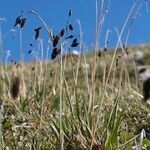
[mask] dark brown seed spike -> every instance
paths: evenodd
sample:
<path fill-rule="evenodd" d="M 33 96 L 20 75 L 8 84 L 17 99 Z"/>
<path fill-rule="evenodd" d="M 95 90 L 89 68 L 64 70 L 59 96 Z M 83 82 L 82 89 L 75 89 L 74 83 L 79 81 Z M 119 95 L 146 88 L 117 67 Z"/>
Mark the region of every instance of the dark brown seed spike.
<path fill-rule="evenodd" d="M 72 9 L 70 9 L 69 12 L 69 18 L 72 14 Z"/>
<path fill-rule="evenodd" d="M 14 27 L 19 24 L 20 26 L 21 20 L 21 15 L 17 17 L 15 21 Z"/>
<path fill-rule="evenodd" d="M 71 47 L 77 47 L 79 43 L 72 43 Z"/>
<path fill-rule="evenodd" d="M 77 38 L 75 38 L 72 43 L 73 45 L 73 43 L 77 43 Z"/>
<path fill-rule="evenodd" d="M 34 29 L 35 33 L 35 40 L 39 37 L 40 29 L 41 31 L 42 27 L 37 27 L 39 28 Z"/>
<path fill-rule="evenodd" d="M 58 34 L 55 38 L 54 36 L 53 47 L 56 47 L 58 43 L 60 38 Z"/>
<path fill-rule="evenodd" d="M 32 43 L 29 44 L 32 48 L 33 44 Z"/>
<path fill-rule="evenodd" d="M 61 50 L 62 49 L 54 48 L 53 51 L 54 52 L 58 54 L 60 54 Z"/>
<path fill-rule="evenodd" d="M 65 32 L 65 31 L 66 30 L 62 29 L 59 34 L 61 38 L 62 37 L 63 37 Z"/>
<path fill-rule="evenodd" d="M 107 50 L 106 46 L 104 49 L 105 53 Z"/>
<path fill-rule="evenodd" d="M 54 40 L 55 36 L 54 33 L 52 37 Z"/>
<path fill-rule="evenodd" d="M 20 28 L 21 28 L 25 25 L 26 19 L 27 18 L 23 18 L 22 20 L 21 18 Z"/>
<path fill-rule="evenodd" d="M 56 58 L 56 54 L 53 52 L 52 51 L 51 58 L 52 60 Z"/>
<path fill-rule="evenodd" d="M 41 27 L 39 27 L 34 30 L 37 31 L 43 28 Z"/>
<path fill-rule="evenodd" d="M 75 36 L 71 35 L 65 38 L 66 39 L 73 38 Z"/>
<path fill-rule="evenodd" d="M 11 82 L 11 95 L 14 99 L 18 97 L 20 89 L 20 78 L 18 77 L 14 77 Z"/>
<path fill-rule="evenodd" d="M 98 57 L 101 57 L 101 51 L 98 51 Z"/>
<path fill-rule="evenodd" d="M 52 54 L 51 55 L 51 59 L 55 59 L 61 52 L 61 49 L 55 48 L 54 47 Z"/>
<path fill-rule="evenodd" d="M 33 51 L 31 50 L 29 50 L 28 53 L 29 54 Z"/>
<path fill-rule="evenodd" d="M 34 69 L 36 68 L 32 67 L 32 71 L 36 70 Z"/>
<path fill-rule="evenodd" d="M 72 31 L 73 31 L 73 27 L 70 23 L 69 25 L 69 29 Z"/>
<path fill-rule="evenodd" d="M 143 90 L 144 102 L 148 102 L 146 101 L 150 99 L 150 78 L 148 78 L 145 82 L 144 80 L 143 86 Z"/>
<path fill-rule="evenodd" d="M 78 46 L 79 43 L 77 43 L 77 38 L 75 38 L 72 43 L 71 46 L 71 47 L 75 47 Z"/>

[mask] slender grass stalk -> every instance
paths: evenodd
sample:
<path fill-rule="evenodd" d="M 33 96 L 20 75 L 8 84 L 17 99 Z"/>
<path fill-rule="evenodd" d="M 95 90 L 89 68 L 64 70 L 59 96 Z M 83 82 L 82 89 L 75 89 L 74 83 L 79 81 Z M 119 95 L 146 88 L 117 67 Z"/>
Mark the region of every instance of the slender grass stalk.
<path fill-rule="evenodd" d="M 39 62 L 38 60 L 39 65 L 40 73 L 39 71 L 38 80 L 38 84 L 39 88 L 43 88 L 40 86 L 44 83 L 43 78 L 43 43 L 42 39 L 39 38 L 39 41 L 38 48 L 40 52 L 39 57 Z"/>
<path fill-rule="evenodd" d="M 0 52 L 2 60 L 3 60 L 3 56 L 4 58 L 3 53 L 3 42 L 2 38 L 3 40 L 2 36 L 2 32 L 1 21 L 0 24 Z M 7 96 L 6 91 L 6 84 L 4 81 L 2 86 L 3 88 L 3 94 L 4 98 L 6 98 L 6 94 Z M 4 69 L 3 65 L 1 65 L 1 73 L 3 80 L 5 80 Z"/>
<path fill-rule="evenodd" d="M 88 76 L 88 68 L 86 66 L 85 71 L 85 76 L 84 74 L 85 78 L 85 82 L 86 82 L 88 97 L 90 94 L 90 88 Z M 83 51 L 84 63 L 85 64 L 87 64 L 86 53 L 87 52 Z"/>
<path fill-rule="evenodd" d="M 94 105 L 95 95 L 95 81 L 96 67 L 96 57 L 98 46 L 99 29 L 100 24 L 99 20 L 98 9 L 98 0 L 96 0 L 96 25 L 95 38 L 94 47 L 93 58 L 92 69 L 93 67 L 92 73 L 92 77 L 91 81 L 92 79 L 91 93 L 89 103 L 89 105 L 88 111 L 89 113 Z"/>
<path fill-rule="evenodd" d="M 107 86 L 110 75 L 112 70 L 116 55 L 118 47 L 120 43 L 120 41 L 124 32 L 126 26 L 129 21 L 133 11 L 137 5 L 138 0 L 136 0 L 132 6 L 127 17 L 123 26 L 119 35 L 119 36 L 115 49 L 112 59 L 108 73 L 108 75 L 107 75 L 105 84 L 104 89 L 103 95 L 100 103 L 99 112 L 98 114 L 100 114 L 102 107 L 103 102 L 105 97 Z M 98 123 L 99 117 L 97 117 L 96 126 L 95 124 L 94 134 L 96 132 Z"/>
<path fill-rule="evenodd" d="M 136 0 L 132 6 L 127 17 L 123 26 L 119 35 L 119 36 L 115 49 L 112 59 L 109 70 L 106 81 L 106 84 L 104 90 L 104 92 L 100 105 L 101 107 L 104 99 L 107 86 L 108 82 L 111 72 L 115 59 L 118 47 L 119 47 L 120 41 L 124 32 L 126 26 L 129 21 L 134 9 L 135 9 L 135 8 L 137 4 L 138 0 Z"/>
<path fill-rule="evenodd" d="M 40 70 L 39 81 L 42 81 L 42 85 L 41 89 L 43 90 L 42 98 L 40 99 L 42 99 L 41 102 L 42 100 L 41 105 L 41 117 L 43 115 L 44 111 L 45 100 L 46 86 L 46 79 L 47 78 L 42 75 L 44 75 L 43 67 L 43 54 L 44 56 L 43 52 L 44 54 L 43 45 L 43 41 L 40 39 L 39 38 L 40 44 L 41 58 L 40 56 L 41 60 L 39 61 L 40 65 Z M 46 74 L 47 73 L 47 63 L 46 61 L 45 72 Z M 40 123 L 40 127 L 42 128 L 42 120 Z M 39 88 L 41 85 L 41 84 L 39 84 Z M 45 74 L 45 76 L 47 75 Z"/>
<path fill-rule="evenodd" d="M 75 82 L 76 87 L 77 85 L 78 78 L 79 72 L 79 70 L 81 58 L 82 44 L 82 30 L 81 23 L 78 19 L 78 23 L 80 31 L 80 54 L 78 58 L 77 66 L 76 71 Z"/>
<path fill-rule="evenodd" d="M 14 105 L 15 109 L 19 112 L 20 116 L 24 119 L 22 120 L 25 120 L 25 116 L 23 114 L 20 110 L 19 108 L 13 100 L 11 99 L 7 100 L 6 98 L 6 101 L 10 102 Z"/>
<path fill-rule="evenodd" d="M 25 11 L 32 14 L 38 17 L 41 21 L 45 27 L 51 39 L 52 42 L 53 40 L 53 33 L 51 29 L 49 29 L 47 25 L 41 16 L 36 12 L 32 10 L 30 11 Z"/>
<path fill-rule="evenodd" d="M 2 149 L 4 149 L 4 143 L 3 136 L 2 127 L 2 123 L 4 118 L 3 115 L 3 110 L 1 105 L 0 108 L 0 149 L 4 150 Z"/>
<path fill-rule="evenodd" d="M 43 78 L 43 62 L 42 64 L 43 60 L 43 56 L 44 58 L 43 54 L 43 50 L 44 52 L 43 47 L 43 43 L 42 39 L 39 39 L 40 45 L 39 47 L 41 48 L 39 48 L 41 52 L 40 61 L 40 80 L 44 79 Z"/>
<path fill-rule="evenodd" d="M 121 49 L 123 54 L 123 67 L 124 67 L 124 70 L 126 74 L 127 80 L 128 81 L 128 88 L 131 89 L 131 82 L 130 82 L 129 72 L 127 68 L 126 61 L 125 61 L 124 56 L 126 54 L 124 48 L 123 48 L 122 40 L 120 40 Z M 117 35 L 119 39 L 119 33 L 118 33 L 118 30 L 115 31 L 117 32 Z M 131 59 L 131 58 L 128 58 Z M 131 57 L 131 56 L 130 57 Z M 129 61 L 130 61 L 130 60 Z"/>
<path fill-rule="evenodd" d="M 2 38 L 3 40 L 2 36 L 2 32 L 1 21 L 0 24 L 0 54 L 3 55 L 3 41 Z M 2 57 L 3 57 L 3 56 L 2 55 Z"/>
<path fill-rule="evenodd" d="M 20 38 L 19 36 L 20 40 L 19 38 L 20 42 L 20 60 L 22 64 L 23 62 L 23 41 L 22 37 L 23 39 L 22 30 L 20 27 L 19 34 Z"/>
<path fill-rule="evenodd" d="M 59 115 L 60 129 L 60 149 L 63 150 L 64 150 L 64 137 L 63 130 L 62 121 L 63 107 L 63 66 L 62 57 L 62 53 L 61 55 L 61 61 L 60 65 L 61 63 L 60 68 L 60 104 Z M 61 46 L 61 52 L 62 50 L 62 44 Z"/>
<path fill-rule="evenodd" d="M 94 46 L 93 58 L 93 62 L 92 66 L 93 64 L 92 68 L 93 66 L 92 75 L 92 81 L 91 90 L 91 94 L 89 102 L 89 106 L 88 111 L 89 113 L 93 107 L 94 109 L 95 93 L 95 88 L 96 84 L 95 86 L 96 82 L 95 78 L 96 76 L 96 66 L 97 68 L 96 62 L 96 58 L 98 49 L 99 41 L 98 43 L 99 37 L 99 35 L 103 25 L 105 16 L 104 11 L 104 0 L 102 0 L 100 3 L 100 0 L 96 0 L 95 2 L 96 6 L 96 25 Z M 95 127 L 96 129 L 97 124 L 94 123 L 96 123 L 95 118 L 93 118 L 93 123 L 92 130 L 94 137 L 95 135 L 96 131 Z M 92 146 L 94 141 L 92 141 L 91 148 L 92 150 Z M 100 11 L 99 9 L 100 6 Z"/>
<path fill-rule="evenodd" d="M 5 76 L 7 80 L 9 86 L 8 87 L 7 94 L 9 98 L 11 98 L 10 91 L 10 78 L 8 72 L 8 60 L 9 54 L 7 54 L 5 60 L 4 68 Z"/>
<path fill-rule="evenodd" d="M 103 85 L 105 85 L 106 79 L 106 67 L 107 67 L 105 62 L 104 61 L 103 70 Z"/>
<path fill-rule="evenodd" d="M 120 96 L 122 83 L 123 72 L 124 66 L 124 62 L 122 62 L 121 67 L 119 78 L 118 91 L 118 96 Z"/>
<path fill-rule="evenodd" d="M 24 75 L 24 71 L 23 58 L 23 39 L 22 30 L 20 27 L 20 38 L 19 36 L 20 44 L 20 59 L 21 63 L 20 61 L 21 67 L 21 78 L 22 84 L 22 88 L 21 93 L 22 91 L 22 95 L 25 99 L 26 95 L 26 88 Z"/>
<path fill-rule="evenodd" d="M 41 46 L 41 60 L 42 58 L 40 65 L 41 63 L 41 74 L 42 74 L 44 75 L 40 77 L 43 78 L 43 94 L 42 98 L 41 111 L 41 119 L 43 114 L 44 109 L 45 99 L 46 85 L 46 77 L 48 69 L 47 67 L 48 61 L 47 63 L 48 55 L 49 45 L 48 43 L 47 52 L 47 56 L 46 54 L 47 58 L 45 64 L 44 73 L 43 70 L 42 62 L 43 58 L 43 44 L 42 40 L 40 40 Z M 42 119 L 40 122 L 40 126 L 42 129 Z"/>
<path fill-rule="evenodd" d="M 72 70 L 74 82 L 75 84 L 75 68 L 73 58 L 72 53 L 71 52 L 71 60 Z"/>

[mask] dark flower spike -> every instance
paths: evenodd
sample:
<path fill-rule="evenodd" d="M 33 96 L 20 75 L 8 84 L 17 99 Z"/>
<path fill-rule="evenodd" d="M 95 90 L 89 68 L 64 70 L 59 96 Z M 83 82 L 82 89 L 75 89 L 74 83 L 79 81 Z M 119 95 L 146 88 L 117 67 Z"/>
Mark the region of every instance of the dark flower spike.
<path fill-rule="evenodd" d="M 77 43 L 77 38 L 75 38 L 72 43 L 73 44 Z"/>
<path fill-rule="evenodd" d="M 98 55 L 97 53 L 98 57 L 101 57 L 101 51 L 98 51 Z"/>
<path fill-rule="evenodd" d="M 72 31 L 73 31 L 73 27 L 70 23 L 69 25 L 69 29 Z"/>
<path fill-rule="evenodd" d="M 75 47 L 78 46 L 79 43 L 77 43 L 77 38 L 75 38 L 72 43 L 71 46 L 71 47 Z"/>
<path fill-rule="evenodd" d="M 29 44 L 32 48 L 33 44 L 32 43 Z"/>
<path fill-rule="evenodd" d="M 55 37 L 55 35 L 53 35 L 53 40 Z"/>
<path fill-rule="evenodd" d="M 106 46 L 104 49 L 104 52 L 108 51 L 107 50 Z"/>
<path fill-rule="evenodd" d="M 72 42 L 71 47 L 77 47 L 79 43 L 73 43 Z"/>
<path fill-rule="evenodd" d="M 52 54 L 51 53 L 51 58 L 52 60 L 56 58 L 61 52 L 61 49 L 55 48 L 54 47 Z"/>
<path fill-rule="evenodd" d="M 65 31 L 66 30 L 62 29 L 59 34 L 60 37 L 63 37 L 65 32 Z"/>
<path fill-rule="evenodd" d="M 39 27 L 34 30 L 35 32 L 35 40 L 39 37 L 40 29 L 42 29 L 42 27 Z"/>
<path fill-rule="evenodd" d="M 12 81 L 11 82 L 11 95 L 13 99 L 14 97 L 14 99 L 18 97 L 20 89 L 20 77 L 13 77 Z"/>
<path fill-rule="evenodd" d="M 56 47 L 59 41 L 60 37 L 58 34 L 55 38 L 54 36 L 53 47 Z"/>
<path fill-rule="evenodd" d="M 150 78 L 148 78 L 145 82 L 144 80 L 143 87 L 143 92 L 144 100 L 145 102 L 149 100 L 150 98 Z"/>
<path fill-rule="evenodd" d="M 54 48 L 53 51 L 54 52 L 57 54 L 60 54 L 61 50 L 60 48 Z"/>
<path fill-rule="evenodd" d="M 31 50 L 29 50 L 28 53 L 29 54 L 33 51 Z"/>
<path fill-rule="evenodd" d="M 57 54 L 56 56 L 56 53 L 52 52 L 51 57 L 52 60 L 56 58 Z"/>
<path fill-rule="evenodd" d="M 70 9 L 69 12 L 69 18 L 72 14 L 72 9 Z"/>
<path fill-rule="evenodd" d="M 14 28 L 16 25 L 20 25 L 21 21 L 21 15 L 17 17 L 15 21 Z"/>
<path fill-rule="evenodd" d="M 11 59 L 12 64 L 14 61 L 14 59 Z"/>
<path fill-rule="evenodd" d="M 123 45 L 123 49 L 127 48 L 125 47 L 127 46 Z"/>
<path fill-rule="evenodd" d="M 69 36 L 64 39 L 67 39 L 75 37 L 73 35 L 69 35 Z"/>
<path fill-rule="evenodd" d="M 20 27 L 21 28 L 25 25 L 26 19 L 27 18 L 23 18 L 22 20 L 21 18 Z"/>

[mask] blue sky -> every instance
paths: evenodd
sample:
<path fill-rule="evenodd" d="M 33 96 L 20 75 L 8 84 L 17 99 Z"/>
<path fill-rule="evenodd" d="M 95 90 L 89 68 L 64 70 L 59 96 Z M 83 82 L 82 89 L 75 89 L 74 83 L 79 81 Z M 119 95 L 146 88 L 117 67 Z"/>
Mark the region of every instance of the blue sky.
<path fill-rule="evenodd" d="M 83 35 L 83 39 L 84 45 L 90 48 L 94 40 L 95 28 L 95 0 L 37 0 L 1 0 L 0 9 L 0 18 L 5 17 L 7 20 L 6 24 L 1 25 L 2 35 L 6 37 L 3 40 L 3 48 L 6 52 L 6 50 L 11 50 L 11 58 L 19 60 L 19 32 L 18 28 L 15 28 L 17 32 L 14 40 L 9 32 L 13 27 L 15 20 L 15 18 L 19 15 L 21 10 L 33 10 L 39 13 L 43 18 L 50 28 L 51 28 L 57 33 L 65 26 L 69 9 L 72 8 L 73 14 L 70 20 L 75 27 L 77 32 L 78 32 L 77 20 L 79 19 L 81 23 L 82 27 Z M 100 47 L 104 46 L 105 37 L 107 29 L 113 31 L 110 33 L 108 47 L 115 47 L 117 40 L 117 36 L 114 28 L 121 29 L 134 1 L 128 0 L 110 0 L 110 8 L 108 13 L 106 16 L 104 24 L 102 30 L 100 42 Z M 150 43 L 150 14 L 146 10 L 146 5 L 143 6 L 140 12 L 140 17 L 134 21 L 131 32 L 128 42 L 130 44 L 137 44 Z M 24 15 L 27 19 L 26 25 L 23 29 L 23 47 L 26 59 L 26 60 L 30 59 L 27 53 L 30 48 L 28 43 L 32 43 L 36 45 L 36 41 L 34 41 L 34 28 L 42 26 L 41 22 L 37 18 L 30 15 Z M 44 38 L 46 44 L 46 39 L 44 28 L 40 38 Z M 125 37 L 128 30 L 128 26 L 124 35 Z M 149 3 L 147 6 L 150 7 Z M 124 38 L 123 41 L 124 43 Z"/>

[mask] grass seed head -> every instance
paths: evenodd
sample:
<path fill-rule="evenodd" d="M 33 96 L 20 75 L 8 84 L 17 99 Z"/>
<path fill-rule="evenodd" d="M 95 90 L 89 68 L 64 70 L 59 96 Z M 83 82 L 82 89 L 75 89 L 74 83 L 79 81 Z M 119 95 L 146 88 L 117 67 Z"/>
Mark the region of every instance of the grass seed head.
<path fill-rule="evenodd" d="M 20 90 L 20 78 L 18 77 L 13 77 L 12 81 L 11 82 L 11 95 L 13 99 L 14 97 L 14 99 L 18 97 Z"/>
<path fill-rule="evenodd" d="M 97 56 L 100 57 L 101 57 L 101 51 L 98 51 L 98 52 Z"/>

